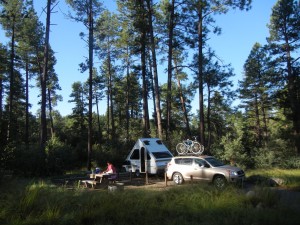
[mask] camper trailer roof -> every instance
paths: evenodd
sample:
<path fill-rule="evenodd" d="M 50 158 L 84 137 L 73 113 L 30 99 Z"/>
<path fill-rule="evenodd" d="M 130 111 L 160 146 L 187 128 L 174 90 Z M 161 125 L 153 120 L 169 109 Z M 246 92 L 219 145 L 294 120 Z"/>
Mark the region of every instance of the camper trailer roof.
<path fill-rule="evenodd" d="M 167 148 L 159 138 L 141 138 L 138 140 L 142 142 L 142 143 L 148 151 L 153 152 L 166 151 L 170 151 Z"/>

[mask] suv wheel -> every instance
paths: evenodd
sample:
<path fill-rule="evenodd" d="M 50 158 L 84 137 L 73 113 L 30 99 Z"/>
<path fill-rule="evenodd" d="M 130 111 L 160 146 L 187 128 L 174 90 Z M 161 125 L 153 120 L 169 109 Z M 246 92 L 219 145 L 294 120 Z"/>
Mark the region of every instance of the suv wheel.
<path fill-rule="evenodd" d="M 221 189 L 223 189 L 226 185 L 227 182 L 226 181 L 225 177 L 220 175 L 218 175 L 214 178 L 213 183 L 214 184 L 216 188 Z"/>
<path fill-rule="evenodd" d="M 177 185 L 179 185 L 183 183 L 184 181 L 183 176 L 179 173 L 177 172 L 173 174 L 173 182 Z"/>

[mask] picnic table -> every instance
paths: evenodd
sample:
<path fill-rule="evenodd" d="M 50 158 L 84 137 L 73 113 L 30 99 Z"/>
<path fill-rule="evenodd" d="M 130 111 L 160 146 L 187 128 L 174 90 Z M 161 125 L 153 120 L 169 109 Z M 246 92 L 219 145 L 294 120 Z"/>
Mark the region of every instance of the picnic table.
<path fill-rule="evenodd" d="M 81 181 L 85 186 L 87 189 L 90 185 L 93 189 L 94 188 L 99 184 L 103 184 L 106 185 L 110 183 L 114 183 L 117 177 L 117 175 L 116 173 L 110 174 L 104 173 L 100 173 L 102 174 L 90 174 L 90 179 L 82 180 Z"/>

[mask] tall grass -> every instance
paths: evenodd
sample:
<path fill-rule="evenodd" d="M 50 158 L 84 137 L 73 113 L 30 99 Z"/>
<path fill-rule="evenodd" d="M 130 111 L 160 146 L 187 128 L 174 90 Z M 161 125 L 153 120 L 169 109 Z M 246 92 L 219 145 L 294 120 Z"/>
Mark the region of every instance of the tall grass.
<path fill-rule="evenodd" d="M 154 224 L 187 225 L 200 224 L 215 225 L 220 224 L 227 225 L 278 224 L 298 224 L 298 214 L 294 209 L 281 205 L 278 197 L 268 189 L 257 189 L 254 196 L 247 196 L 242 190 L 231 187 L 223 191 L 219 191 L 210 186 L 196 185 L 184 185 L 177 187 L 172 187 L 159 191 L 143 189 L 126 189 L 121 192 L 109 192 L 106 190 L 89 190 L 77 188 L 70 190 L 63 188 L 54 187 L 45 182 L 39 181 L 21 181 L 5 184 L 0 187 L 1 194 L 0 213 L 0 224 L 7 225 L 30 225 L 34 224 L 77 225 L 85 224 L 90 225 L 113 225 L 117 224 L 126 225 L 139 224 L 147 225 Z M 261 207 L 257 207 L 260 202 Z"/>

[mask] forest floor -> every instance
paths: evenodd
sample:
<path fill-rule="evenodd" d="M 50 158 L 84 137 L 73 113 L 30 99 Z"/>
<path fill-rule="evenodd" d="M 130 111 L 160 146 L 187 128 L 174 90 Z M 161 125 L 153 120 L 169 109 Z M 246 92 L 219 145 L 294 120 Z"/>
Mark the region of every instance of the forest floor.
<path fill-rule="evenodd" d="M 126 181 L 122 182 L 122 180 L 116 183 L 122 185 L 122 190 L 143 189 L 147 190 L 162 191 L 167 190 L 173 187 L 177 186 L 171 180 L 166 181 L 163 177 L 152 177 L 148 178 L 148 183 L 144 177 L 134 178 L 130 181 Z M 293 189 L 282 186 L 274 186 L 270 187 L 267 187 L 274 191 L 278 194 L 280 203 L 284 205 L 290 206 L 300 212 L 300 187 L 293 188 Z M 246 181 L 240 188 L 241 192 L 246 194 L 250 191 L 254 191 L 258 187 L 254 183 Z M 90 191 L 96 191 L 100 189 L 107 189 L 107 185 L 103 185 L 105 186 L 100 186 L 100 188 L 96 187 L 95 189 L 90 188 L 84 189 Z M 68 182 L 68 188 L 74 189 L 74 182 Z M 197 182 L 189 183 L 183 185 L 195 185 L 200 184 Z M 114 184 L 110 185 L 114 187 Z M 202 184 L 205 185 L 207 184 Z"/>
<path fill-rule="evenodd" d="M 274 191 L 278 194 L 280 203 L 284 204 L 282 205 L 287 205 L 295 209 L 300 212 L 300 187 L 294 188 L 292 189 L 280 186 L 277 186 L 273 187 L 267 187 L 269 188 L 273 191 Z M 165 190 L 169 188 L 171 188 L 175 186 L 172 181 L 167 181 L 167 183 L 166 184 L 165 180 L 157 179 L 150 179 L 148 185 L 147 183 L 146 185 L 144 180 L 139 180 L 141 181 L 137 182 L 136 181 L 131 184 L 125 185 L 125 189 L 137 189 L 139 188 L 155 190 Z M 243 187 L 240 187 L 241 191 L 246 194 L 250 191 L 252 191 L 256 189 L 256 185 L 252 183 L 248 182 L 244 182 Z M 200 184 L 195 182 L 192 185 Z"/>

